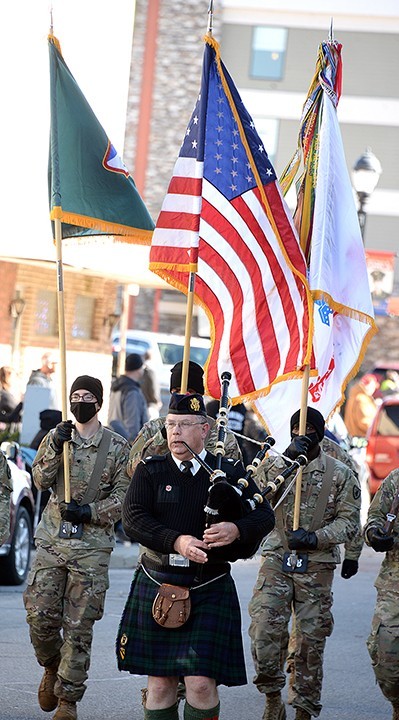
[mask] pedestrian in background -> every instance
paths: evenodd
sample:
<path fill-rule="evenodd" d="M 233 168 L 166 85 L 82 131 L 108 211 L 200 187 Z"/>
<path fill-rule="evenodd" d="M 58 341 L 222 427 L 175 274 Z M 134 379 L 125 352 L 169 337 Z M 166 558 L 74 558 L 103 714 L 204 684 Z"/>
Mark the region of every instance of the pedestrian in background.
<path fill-rule="evenodd" d="M 385 377 L 382 381 L 380 386 L 380 390 L 383 397 L 399 393 L 399 372 L 395 370 L 387 370 Z"/>
<path fill-rule="evenodd" d="M 147 403 L 149 420 L 151 420 L 159 417 L 159 413 L 162 405 L 160 385 L 155 370 L 152 365 L 151 361 L 152 355 L 150 350 L 147 350 L 144 355 L 143 359 L 144 363 L 144 367 L 142 376 L 140 380 L 140 386 Z"/>
<path fill-rule="evenodd" d="M 27 385 L 44 387 L 50 389 L 50 397 L 48 403 L 48 409 L 59 409 L 55 385 L 53 380 L 53 376 L 57 369 L 58 361 L 55 356 L 51 351 L 47 351 L 42 355 L 41 362 L 42 363 L 40 368 L 31 372 Z"/>
<path fill-rule="evenodd" d="M 83 697 L 90 664 L 93 624 L 103 616 L 106 591 L 109 585 L 108 570 L 111 553 L 115 543 L 114 524 L 120 519 L 122 504 L 129 481 L 126 471 L 129 445 L 121 436 L 101 426 L 98 416 L 103 400 L 103 388 L 100 380 L 87 375 L 76 378 L 70 389 L 70 409 L 76 420 L 75 426 L 71 421 L 61 421 L 42 441 L 33 464 L 33 479 L 38 490 L 53 490 L 35 533 L 37 551 L 24 596 L 31 639 L 38 663 L 45 669 L 38 691 L 39 705 L 46 713 L 56 709 L 53 720 L 77 720 L 77 704 Z M 64 443 L 68 443 L 71 493 L 71 501 L 66 503 L 62 472 Z"/>
<path fill-rule="evenodd" d="M 108 424 L 114 431 L 118 432 L 127 439 L 132 442 L 148 419 L 148 412 L 146 400 L 141 390 L 140 383 L 144 370 L 142 357 L 139 354 L 133 353 L 126 357 L 125 366 L 125 373 L 115 380 L 112 384 L 109 404 L 108 419 Z"/>
<path fill-rule="evenodd" d="M 367 644 L 376 680 L 384 696 L 392 705 L 393 711 L 392 720 L 399 720 L 399 524 L 397 503 L 393 510 L 393 504 L 399 493 L 399 469 L 396 469 L 385 478 L 373 499 L 370 506 L 364 532 L 365 542 L 377 552 L 385 553 L 375 585 L 377 592 L 377 598 L 370 635 Z M 389 530 L 385 528 L 388 519 L 392 521 Z"/>
<path fill-rule="evenodd" d="M 17 374 L 13 368 L 9 366 L 2 366 L 0 369 L 0 423 L 4 423 L 6 425 L 12 423 L 18 423 L 20 419 L 22 408 L 22 404 L 19 391 L 17 385 Z"/>
<path fill-rule="evenodd" d="M 0 371 L 0 421 L 3 414 L 8 414 L 14 411 L 20 401 L 20 394 L 18 390 L 17 374 L 13 368 L 9 366 L 1 366 Z"/>
<path fill-rule="evenodd" d="M 379 383 L 375 375 L 371 373 L 367 373 L 356 383 L 350 389 L 348 398 L 345 405 L 344 420 L 347 430 L 352 437 L 358 437 L 365 438 L 368 430 L 374 418 L 377 408 L 377 403 L 373 396 L 379 387 Z"/>

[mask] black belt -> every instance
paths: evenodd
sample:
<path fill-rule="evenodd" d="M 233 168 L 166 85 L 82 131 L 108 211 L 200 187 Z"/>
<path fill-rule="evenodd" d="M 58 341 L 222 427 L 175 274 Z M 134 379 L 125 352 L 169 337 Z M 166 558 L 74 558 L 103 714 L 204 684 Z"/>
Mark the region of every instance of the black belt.
<path fill-rule="evenodd" d="M 169 573 L 187 575 L 192 575 L 198 571 L 198 563 L 190 562 L 188 567 L 173 566 L 169 564 L 169 555 L 162 554 L 146 548 L 141 557 L 141 561 L 146 569 Z M 229 563 L 214 563 L 206 562 L 203 567 L 203 579 L 209 579 L 222 574 L 231 572 Z"/>

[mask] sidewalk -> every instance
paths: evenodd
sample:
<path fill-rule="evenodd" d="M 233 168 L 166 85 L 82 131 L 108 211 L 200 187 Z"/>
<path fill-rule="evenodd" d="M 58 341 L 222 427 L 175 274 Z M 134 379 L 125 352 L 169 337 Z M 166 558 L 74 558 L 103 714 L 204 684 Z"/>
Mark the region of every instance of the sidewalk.
<path fill-rule="evenodd" d="M 131 569 L 136 567 L 139 554 L 139 544 L 127 542 L 122 543 L 118 542 L 111 554 L 110 569 Z"/>

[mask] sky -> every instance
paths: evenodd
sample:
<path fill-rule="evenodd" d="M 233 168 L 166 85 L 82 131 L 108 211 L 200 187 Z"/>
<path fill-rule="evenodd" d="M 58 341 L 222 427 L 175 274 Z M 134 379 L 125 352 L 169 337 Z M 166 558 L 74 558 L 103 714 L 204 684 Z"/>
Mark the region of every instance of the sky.
<path fill-rule="evenodd" d="M 52 242 L 47 193 L 47 170 L 50 121 L 49 108 L 49 81 L 48 36 L 52 7 L 53 31 L 60 42 L 64 59 L 111 141 L 122 156 L 123 150 L 134 14 L 134 0 L 40 0 L 3 0 L 0 4 L 0 66 L 2 70 L 2 111 L 0 117 L 0 128 L 2 140 L 2 169 L 0 254 L 55 259 L 55 250 Z M 85 265 L 85 251 L 82 250 L 81 265 Z M 146 254 L 146 248 L 140 248 L 137 252 Z M 64 260 L 68 259 L 66 250 Z"/>

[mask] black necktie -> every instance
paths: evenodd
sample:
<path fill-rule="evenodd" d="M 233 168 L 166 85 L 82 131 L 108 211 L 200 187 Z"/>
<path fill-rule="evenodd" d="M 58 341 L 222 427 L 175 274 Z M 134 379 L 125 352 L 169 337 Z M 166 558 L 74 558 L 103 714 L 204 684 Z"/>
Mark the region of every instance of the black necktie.
<path fill-rule="evenodd" d="M 193 467 L 193 463 L 189 460 L 186 460 L 181 462 L 181 470 L 183 474 L 187 474 L 190 473 L 191 475 L 191 468 Z"/>

